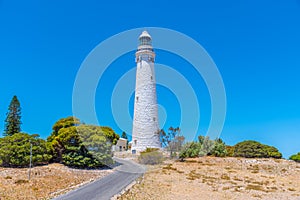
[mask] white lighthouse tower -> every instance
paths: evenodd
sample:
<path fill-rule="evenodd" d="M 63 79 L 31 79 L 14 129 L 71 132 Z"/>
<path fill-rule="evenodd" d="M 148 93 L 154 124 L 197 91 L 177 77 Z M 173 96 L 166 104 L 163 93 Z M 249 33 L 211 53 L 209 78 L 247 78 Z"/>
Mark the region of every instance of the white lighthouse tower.
<path fill-rule="evenodd" d="M 138 152 L 144 150 L 148 147 L 155 148 L 161 148 L 161 145 L 158 132 L 159 131 L 158 112 L 155 75 L 154 66 L 155 54 L 153 50 L 151 37 L 147 31 L 143 31 L 139 38 L 139 45 L 135 55 L 136 55 L 136 61 L 137 65 L 136 74 L 135 101 L 134 99 L 134 117 L 133 121 L 132 142 L 132 152 L 136 151 Z"/>

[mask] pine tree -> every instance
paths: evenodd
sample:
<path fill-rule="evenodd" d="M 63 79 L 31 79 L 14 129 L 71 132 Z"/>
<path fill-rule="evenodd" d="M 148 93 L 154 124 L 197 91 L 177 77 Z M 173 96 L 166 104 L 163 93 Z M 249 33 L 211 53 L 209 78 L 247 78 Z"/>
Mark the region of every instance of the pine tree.
<path fill-rule="evenodd" d="M 121 137 L 121 138 L 128 139 L 126 132 L 123 131 Z"/>
<path fill-rule="evenodd" d="M 10 136 L 21 131 L 21 110 L 20 103 L 16 95 L 12 99 L 8 109 L 7 116 L 5 122 L 5 127 L 4 136 Z"/>

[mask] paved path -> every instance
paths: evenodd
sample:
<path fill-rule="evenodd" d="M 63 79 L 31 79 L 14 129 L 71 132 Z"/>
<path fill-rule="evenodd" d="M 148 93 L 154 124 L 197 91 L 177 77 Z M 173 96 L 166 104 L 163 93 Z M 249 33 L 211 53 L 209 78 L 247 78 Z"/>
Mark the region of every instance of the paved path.
<path fill-rule="evenodd" d="M 144 167 L 133 162 L 129 160 L 119 159 L 118 157 L 113 159 L 121 164 L 121 165 L 117 167 L 116 171 L 104 177 L 93 182 L 83 186 L 66 194 L 56 198 L 53 200 L 108 200 L 114 195 L 119 193 L 127 186 L 144 173 L 145 171 Z"/>

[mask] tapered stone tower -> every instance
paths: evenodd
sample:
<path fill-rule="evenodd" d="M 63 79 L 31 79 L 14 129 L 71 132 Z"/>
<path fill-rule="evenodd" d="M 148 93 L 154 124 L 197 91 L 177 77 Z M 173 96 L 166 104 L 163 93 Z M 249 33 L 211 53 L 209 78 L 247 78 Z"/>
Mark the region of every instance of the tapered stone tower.
<path fill-rule="evenodd" d="M 136 55 L 136 61 L 137 65 L 136 74 L 135 101 L 134 99 L 134 114 L 132 136 L 132 152 L 136 151 L 137 152 L 144 150 L 148 147 L 155 148 L 161 148 L 161 145 L 158 132 L 159 128 L 158 117 L 158 111 L 156 91 L 156 87 L 154 66 L 155 54 L 152 45 L 152 40 L 150 35 L 145 30 L 139 37 L 139 45 L 135 55 Z"/>

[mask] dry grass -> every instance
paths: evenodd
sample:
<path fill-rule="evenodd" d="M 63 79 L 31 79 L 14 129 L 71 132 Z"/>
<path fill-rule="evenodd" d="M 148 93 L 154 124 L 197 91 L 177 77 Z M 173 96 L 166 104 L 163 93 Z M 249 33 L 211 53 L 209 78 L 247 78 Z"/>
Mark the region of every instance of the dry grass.
<path fill-rule="evenodd" d="M 173 168 L 172 165 L 173 164 L 168 164 L 168 165 L 162 168 L 162 169 L 171 170 L 177 171 L 177 168 Z"/>
<path fill-rule="evenodd" d="M 34 167 L 31 172 L 31 181 L 28 180 L 28 169 L 24 168 L 19 169 L 17 168 L 0 168 L 0 199 L 3 200 L 25 200 L 48 199 L 50 198 L 66 192 L 77 187 L 81 184 L 87 183 L 110 173 L 112 170 L 81 170 L 71 169 L 62 165 L 58 164 L 51 164 L 46 166 Z"/>
<path fill-rule="evenodd" d="M 264 159 L 223 158 L 205 157 L 190 159 L 186 162 L 174 162 L 168 161 L 168 165 L 157 166 L 155 170 L 148 171 L 140 183 L 136 185 L 119 199 L 124 200 L 130 199 L 139 200 L 152 200 L 165 199 L 163 200 L 184 199 L 188 200 L 191 199 L 214 199 L 222 200 L 233 199 L 245 199 L 249 200 L 256 199 L 287 199 L 296 200 L 300 199 L 300 174 L 299 163 L 292 162 L 284 160 Z"/>
<path fill-rule="evenodd" d="M 246 186 L 246 190 L 256 190 L 264 192 L 266 192 L 266 191 L 261 185 L 249 184 Z"/>

